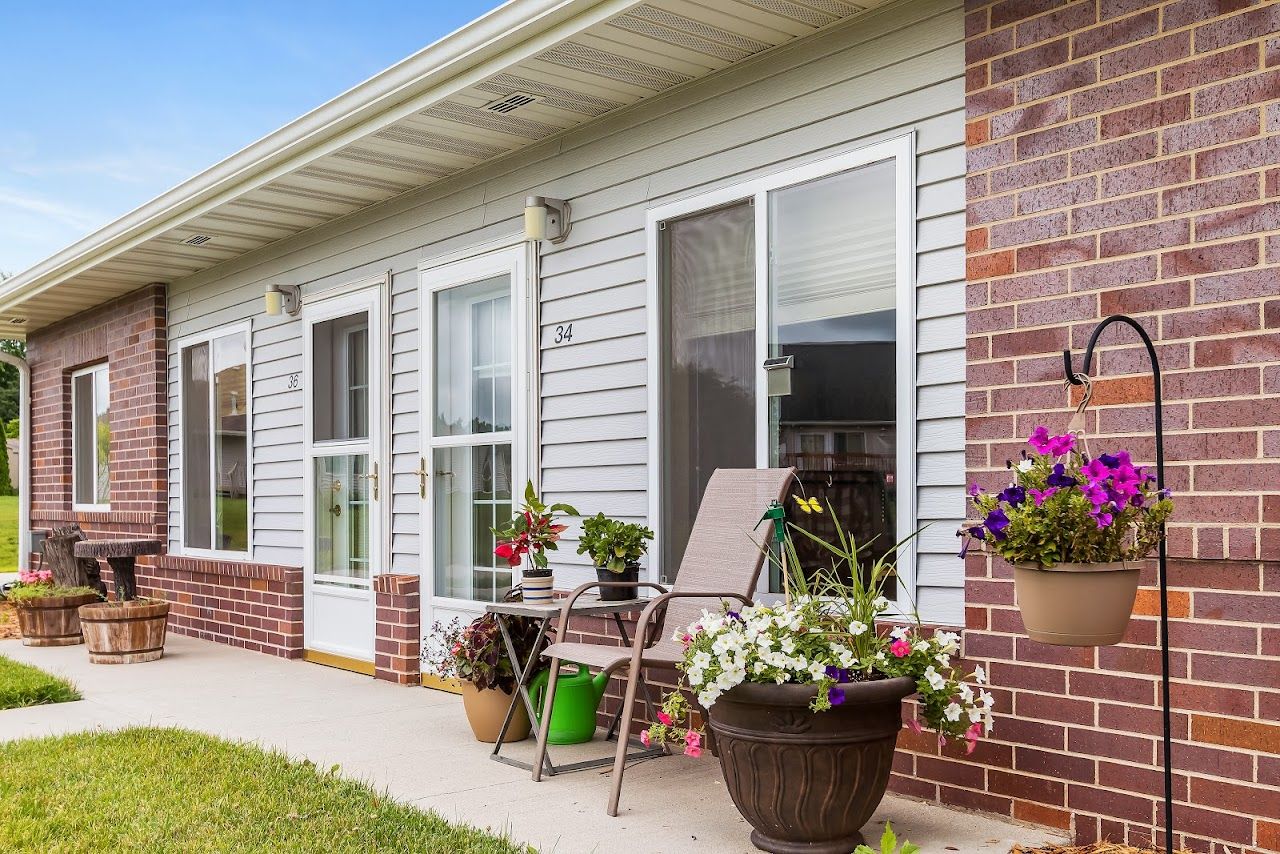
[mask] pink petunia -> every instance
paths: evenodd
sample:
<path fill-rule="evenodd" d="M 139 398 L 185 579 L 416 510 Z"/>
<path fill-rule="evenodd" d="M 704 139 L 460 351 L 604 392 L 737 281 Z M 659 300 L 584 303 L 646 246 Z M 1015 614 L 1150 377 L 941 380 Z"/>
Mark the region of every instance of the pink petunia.
<path fill-rule="evenodd" d="M 650 746 L 651 738 L 648 730 L 643 730 L 640 735 L 640 741 L 646 748 Z"/>
<path fill-rule="evenodd" d="M 890 650 L 893 655 L 898 658 L 905 657 L 910 654 L 911 648 L 909 643 L 904 639 L 899 639 L 890 644 Z"/>
<path fill-rule="evenodd" d="M 965 732 L 965 738 L 967 743 L 966 754 L 972 754 L 976 747 L 977 742 L 983 731 L 982 723 L 975 723 Z"/>
<path fill-rule="evenodd" d="M 687 745 L 684 752 L 688 756 L 696 758 L 700 756 L 702 751 L 700 747 L 692 745 Z"/>
<path fill-rule="evenodd" d="M 1049 487 L 1044 490 L 1030 489 L 1027 492 L 1032 496 L 1033 502 L 1036 507 L 1040 507 L 1044 502 L 1058 491 L 1058 487 Z"/>
<path fill-rule="evenodd" d="M 672 718 L 664 711 L 659 710 L 657 713 L 657 717 L 660 723 L 666 726 L 671 726 L 673 722 Z"/>
<path fill-rule="evenodd" d="M 922 733 L 923 729 L 922 726 L 916 718 L 912 717 L 907 723 L 914 733 L 918 735 Z"/>
<path fill-rule="evenodd" d="M 690 730 L 686 732 L 684 740 L 685 740 L 687 746 L 695 748 L 701 748 L 701 734 L 694 730 Z"/>

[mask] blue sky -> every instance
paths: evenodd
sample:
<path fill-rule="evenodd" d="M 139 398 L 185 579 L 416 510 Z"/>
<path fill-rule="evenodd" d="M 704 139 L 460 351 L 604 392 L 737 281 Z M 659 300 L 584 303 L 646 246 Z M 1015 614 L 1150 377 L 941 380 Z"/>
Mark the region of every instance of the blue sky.
<path fill-rule="evenodd" d="M 0 271 L 17 273 L 494 7 L 501 0 L 350 0 L 341 3 L 330 0 L 216 0 L 212 3 L 138 2 L 0 1 Z"/>

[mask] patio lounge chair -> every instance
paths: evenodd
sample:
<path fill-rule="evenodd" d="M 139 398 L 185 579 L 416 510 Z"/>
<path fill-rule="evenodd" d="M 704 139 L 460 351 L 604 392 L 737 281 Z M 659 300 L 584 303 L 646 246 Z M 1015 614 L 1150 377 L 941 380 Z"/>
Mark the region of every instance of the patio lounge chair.
<path fill-rule="evenodd" d="M 682 656 L 682 646 L 670 636 L 675 627 L 689 626 L 704 609 L 715 610 L 723 600 L 750 604 L 766 557 L 762 547 L 769 533 L 759 520 L 771 501 L 784 499 L 795 473 L 793 469 L 718 469 L 708 482 L 672 591 L 650 582 L 591 582 L 578 587 L 564 602 L 559 625 L 560 637 L 567 637 L 572 603 L 586 591 L 606 585 L 653 588 L 659 593 L 649 601 L 637 622 L 632 647 L 575 642 L 553 643 L 543 653 L 551 662 L 532 775 L 534 781 L 540 781 L 560 662 L 574 662 L 609 673 L 625 669 L 628 674 L 607 814 L 616 817 L 628 750 L 630 726 L 643 668 L 673 669 Z"/>

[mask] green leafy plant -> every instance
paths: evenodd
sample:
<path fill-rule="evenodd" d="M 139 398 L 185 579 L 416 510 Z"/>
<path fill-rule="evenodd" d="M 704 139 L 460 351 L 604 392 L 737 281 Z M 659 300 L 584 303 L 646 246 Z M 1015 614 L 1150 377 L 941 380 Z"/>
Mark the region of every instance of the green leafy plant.
<path fill-rule="evenodd" d="M 781 555 L 769 555 L 781 565 L 788 581 L 783 602 L 704 612 L 690 627 L 676 629 L 674 639 L 683 645 L 684 654 L 678 666 L 701 707 L 709 710 L 723 693 L 743 683 L 806 684 L 814 687 L 810 709 L 820 713 L 845 702 L 848 684 L 897 677 L 911 677 L 919 696 L 920 718 L 906 722 L 917 733 L 927 726 L 941 737 L 963 738 L 970 753 L 993 726 L 994 697 L 983 686 L 987 676 L 980 666 L 967 675 L 958 664 L 959 634 L 942 630 L 930 631 L 920 624 L 897 626 L 882 635 L 875 624 L 891 607 L 882 589 L 893 575 L 900 542 L 878 557 L 869 557 L 838 520 L 834 520 L 835 540 L 827 541 L 796 524 L 787 523 Z M 657 721 L 648 731 L 649 741 L 690 744 L 689 732 L 701 733 L 690 721 L 679 690 L 667 694 Z M 793 536 L 808 538 L 829 557 L 828 566 L 801 566 Z M 824 512 L 814 499 L 801 502 L 805 513 Z"/>
<path fill-rule="evenodd" d="M 498 689 L 510 694 L 516 687 L 514 668 L 503 643 L 496 616 L 487 613 L 467 624 L 456 618 L 448 623 L 435 623 L 425 640 L 421 658 L 429 671 L 443 679 L 455 679 L 471 683 L 479 690 Z M 517 655 L 526 662 L 532 654 L 538 633 L 536 621 L 517 617 L 511 619 L 509 625 Z"/>
<path fill-rule="evenodd" d="M 558 502 L 549 506 L 543 503 L 536 493 L 530 480 L 525 488 L 523 508 L 506 524 L 491 529 L 497 540 L 495 555 L 506 560 L 511 567 L 519 566 L 527 554 L 536 570 L 545 574 L 548 566 L 547 551 L 556 551 L 561 534 L 569 526 L 555 521 L 556 515 L 579 516 L 578 511 L 570 505 Z"/>
<path fill-rule="evenodd" d="M 576 553 L 589 555 L 596 566 L 617 574 L 622 573 L 628 565 L 635 564 L 648 550 L 647 542 L 655 538 L 652 529 L 636 523 L 628 523 L 606 517 L 601 512 L 595 516 L 585 518 L 583 522 L 583 533 Z"/>
<path fill-rule="evenodd" d="M 998 493 L 984 491 L 974 484 L 969 493 L 984 518 L 962 529 L 961 557 L 971 542 L 978 541 L 1010 563 L 1038 564 L 1049 568 L 1062 562 L 1093 563 L 1140 560 L 1157 547 L 1174 506 L 1168 490 L 1156 490 L 1154 474 L 1146 467 L 1134 465 L 1129 453 L 1123 450 L 1090 458 L 1078 447 L 1075 435 L 1050 436 L 1046 427 L 1037 426 L 1028 440 L 1035 453 L 1023 452 L 1021 461 L 1008 463 L 1015 481 Z"/>
<path fill-rule="evenodd" d="M 21 607 L 29 600 L 46 597 L 70 597 L 86 595 L 98 595 L 98 591 L 89 587 L 68 587 L 55 584 L 51 570 L 20 570 L 18 580 L 6 591 L 5 598 L 16 607 Z"/>
<path fill-rule="evenodd" d="M 880 841 L 880 847 L 878 851 L 864 844 L 860 845 L 855 849 L 854 854 L 915 854 L 920 851 L 920 847 L 904 840 L 899 850 L 896 835 L 892 829 L 891 823 L 887 822 Z"/>

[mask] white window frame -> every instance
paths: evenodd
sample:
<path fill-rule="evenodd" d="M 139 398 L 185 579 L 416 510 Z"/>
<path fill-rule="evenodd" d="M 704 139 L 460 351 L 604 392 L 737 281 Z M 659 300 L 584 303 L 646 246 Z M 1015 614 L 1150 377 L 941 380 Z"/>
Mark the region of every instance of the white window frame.
<path fill-rule="evenodd" d="M 661 469 L 664 438 L 661 433 L 663 397 L 662 339 L 665 334 L 663 286 L 661 264 L 661 226 L 665 221 L 752 199 L 755 207 L 756 367 L 756 466 L 769 465 L 768 401 L 762 355 L 768 351 L 769 325 L 769 193 L 891 159 L 895 165 L 896 225 L 896 310 L 897 454 L 896 463 L 897 539 L 904 540 L 917 529 L 916 419 L 915 132 L 726 187 L 701 193 L 648 209 L 646 214 L 648 343 L 648 513 L 656 537 L 649 553 L 660 554 L 662 508 Z M 917 538 L 913 538 L 899 549 L 896 609 L 888 616 L 914 614 L 917 583 Z M 646 573 L 649 581 L 658 581 L 656 568 L 651 564 Z"/>
<path fill-rule="evenodd" d="M 471 447 L 479 434 L 434 436 L 436 366 L 434 297 L 439 292 L 507 273 L 511 278 L 512 368 L 511 430 L 484 434 L 485 443 L 510 443 L 512 451 L 512 505 L 522 502 L 524 481 L 532 480 L 538 489 L 538 460 L 533 446 L 537 432 L 533 426 L 538 412 L 532 401 L 537 360 L 534 345 L 531 268 L 528 245 L 518 240 L 505 240 L 421 262 L 418 267 L 418 288 L 421 295 L 419 339 L 420 367 L 420 448 L 429 473 L 422 505 L 420 532 L 423 547 L 420 574 L 426 592 L 424 606 L 428 613 L 424 620 L 440 619 L 440 615 L 475 615 L 481 613 L 486 602 L 438 595 L 435 588 L 434 480 L 433 462 L 435 450 L 447 447 Z"/>
<path fill-rule="evenodd" d="M 174 353 L 178 370 L 176 415 L 177 419 L 178 464 L 179 480 L 176 496 L 179 508 L 179 555 L 214 559 L 235 562 L 252 562 L 254 554 L 254 443 L 252 402 L 253 398 L 253 349 L 251 321 L 243 321 L 192 334 L 176 341 Z M 186 508 L 184 499 L 186 480 L 186 452 L 182 419 L 185 408 L 185 398 L 183 389 L 182 362 L 184 349 L 204 343 L 209 344 L 212 358 L 212 341 L 242 333 L 245 337 L 246 367 L 246 386 L 244 406 L 246 418 L 246 501 L 247 551 L 195 548 L 186 545 Z M 210 441 L 210 458 L 207 462 L 212 472 L 214 443 Z M 215 501 L 211 503 L 210 525 L 214 525 Z"/>
<path fill-rule="evenodd" d="M 72 387 L 70 391 L 70 410 L 72 410 L 72 510 L 79 512 L 102 512 L 111 510 L 110 496 L 111 492 L 111 451 L 108 445 L 108 461 L 105 466 L 108 473 L 108 486 L 105 491 L 109 499 L 104 503 L 91 502 L 85 503 L 76 501 L 76 495 L 79 491 L 76 479 L 76 456 L 79 450 L 76 440 L 76 380 L 82 376 L 96 374 L 103 370 L 106 375 L 106 387 L 108 391 L 108 408 L 110 408 L 111 370 L 110 361 L 102 361 L 95 364 L 72 371 Z M 93 484 L 97 485 L 97 448 L 93 446 Z M 93 396 L 97 397 L 97 383 L 93 387 Z M 96 421 L 97 406 L 93 406 Z"/>

